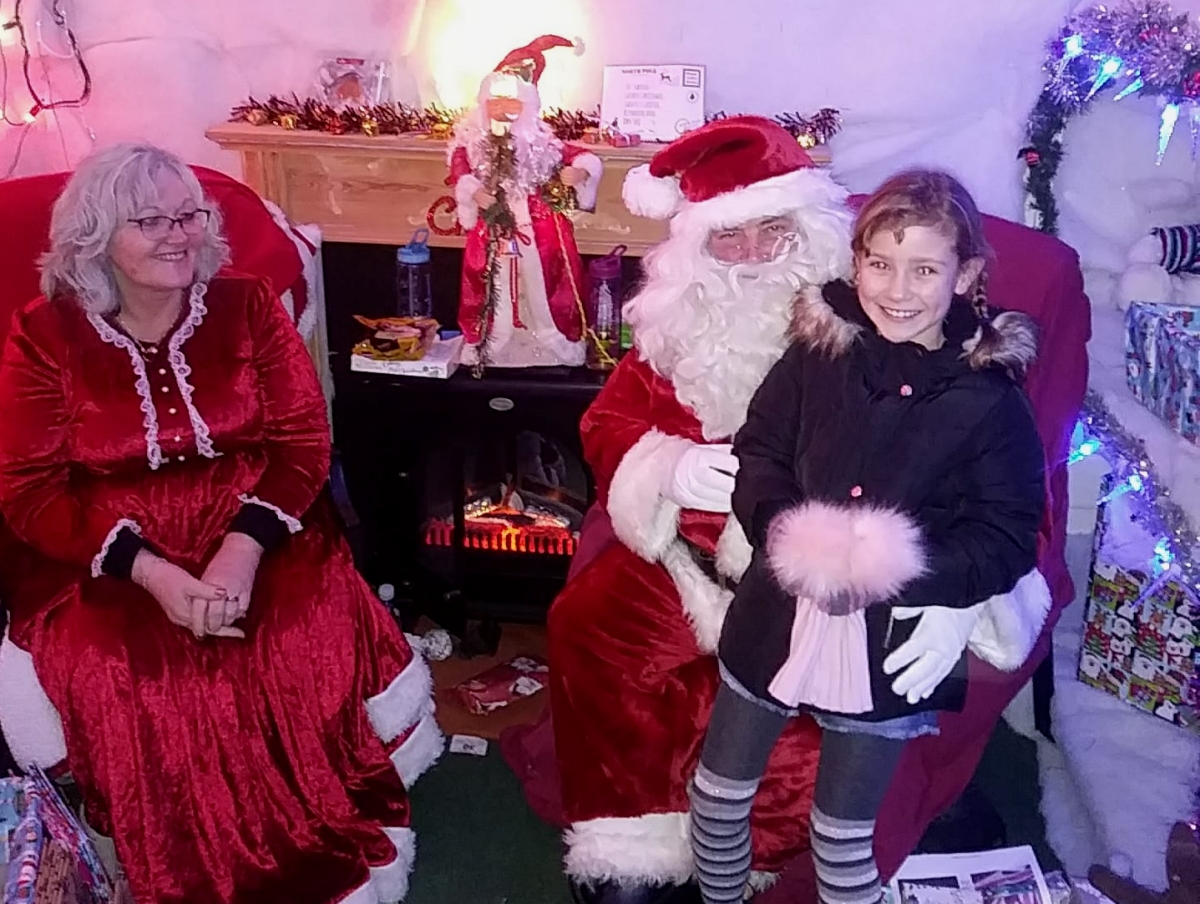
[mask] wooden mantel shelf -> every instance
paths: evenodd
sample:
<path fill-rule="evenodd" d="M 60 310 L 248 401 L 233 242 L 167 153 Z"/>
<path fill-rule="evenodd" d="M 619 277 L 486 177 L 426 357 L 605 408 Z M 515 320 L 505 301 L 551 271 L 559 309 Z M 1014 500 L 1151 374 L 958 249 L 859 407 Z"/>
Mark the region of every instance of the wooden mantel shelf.
<path fill-rule="evenodd" d="M 416 229 L 428 226 L 430 208 L 437 206 L 433 221 L 441 231 L 455 229 L 453 214 L 447 212 L 447 202 L 454 194 L 447 184 L 446 141 L 419 136 L 391 136 L 341 135 L 231 122 L 208 129 L 206 136 L 223 148 L 241 154 L 244 180 L 265 198 L 277 204 L 294 222 L 318 224 L 326 241 L 396 245 L 407 243 Z M 631 148 L 615 148 L 604 144 L 588 148 L 603 159 L 604 169 L 595 212 L 572 213 L 580 252 L 587 254 L 605 254 L 617 245 L 626 245 L 630 254 L 639 255 L 666 236 L 666 223 L 630 215 L 621 201 L 621 185 L 628 170 L 649 160 L 662 144 L 646 144 Z M 446 235 L 433 231 L 431 245 L 462 248 L 465 239 L 461 233 Z M 826 166 L 830 157 L 822 147 L 809 152 L 817 163 Z"/>

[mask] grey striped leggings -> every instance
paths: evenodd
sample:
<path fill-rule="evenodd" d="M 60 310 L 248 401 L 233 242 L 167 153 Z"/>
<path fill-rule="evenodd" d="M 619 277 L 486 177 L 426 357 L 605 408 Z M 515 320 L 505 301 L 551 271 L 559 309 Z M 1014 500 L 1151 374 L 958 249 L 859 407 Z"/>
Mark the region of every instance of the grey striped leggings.
<path fill-rule="evenodd" d="M 769 756 L 789 717 L 744 697 L 722 682 L 718 691 L 699 766 L 689 790 L 691 802 L 691 839 L 698 880 L 705 904 L 732 904 L 743 899 L 751 865 L 749 820 L 752 803 Z M 881 898 L 881 885 L 872 850 L 875 817 L 906 740 L 826 729 L 823 733 L 810 830 L 821 904 L 876 904 Z"/>

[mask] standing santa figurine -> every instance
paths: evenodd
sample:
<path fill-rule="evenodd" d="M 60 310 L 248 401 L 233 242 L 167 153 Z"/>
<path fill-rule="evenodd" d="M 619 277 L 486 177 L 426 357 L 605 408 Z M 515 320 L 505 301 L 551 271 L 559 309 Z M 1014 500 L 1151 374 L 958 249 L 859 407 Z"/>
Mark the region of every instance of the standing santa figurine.
<path fill-rule="evenodd" d="M 467 364 L 512 367 L 547 365 L 582 365 L 585 357 L 582 265 L 566 209 L 593 209 L 603 166 L 596 155 L 560 141 L 541 118 L 537 83 L 545 67 L 544 51 L 554 47 L 581 47 L 563 38 L 547 34 L 508 54 L 481 85 L 477 106 L 457 125 L 449 153 L 450 179 L 454 184 L 458 221 L 467 233 L 462 276 L 459 324 L 465 337 L 464 360 Z"/>

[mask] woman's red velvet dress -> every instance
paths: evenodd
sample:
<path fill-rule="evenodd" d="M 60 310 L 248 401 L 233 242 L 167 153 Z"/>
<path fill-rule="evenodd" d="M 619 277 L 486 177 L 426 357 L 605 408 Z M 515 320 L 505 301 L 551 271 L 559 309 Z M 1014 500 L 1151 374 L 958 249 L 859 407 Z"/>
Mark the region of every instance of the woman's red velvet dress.
<path fill-rule="evenodd" d="M 16 317 L 0 369 L 0 510 L 19 543 L 4 570 L 13 642 L 31 653 L 39 680 L 62 719 L 70 768 L 85 794 L 87 818 L 97 830 L 113 836 L 137 901 L 167 904 L 290 904 L 395 900 L 405 892 L 414 850 L 406 788 L 441 752 L 426 667 L 356 571 L 323 494 L 331 450 L 325 403 L 307 352 L 278 299 L 259 281 L 228 276 L 192 292 L 172 337 L 149 359 L 112 323 L 68 301 L 37 300 Z M 197 639 L 168 620 L 157 602 L 132 582 L 103 574 L 104 556 L 122 525 L 136 531 L 161 555 L 199 577 L 244 504 L 265 506 L 288 526 L 289 536 L 261 560 L 243 639 Z"/>

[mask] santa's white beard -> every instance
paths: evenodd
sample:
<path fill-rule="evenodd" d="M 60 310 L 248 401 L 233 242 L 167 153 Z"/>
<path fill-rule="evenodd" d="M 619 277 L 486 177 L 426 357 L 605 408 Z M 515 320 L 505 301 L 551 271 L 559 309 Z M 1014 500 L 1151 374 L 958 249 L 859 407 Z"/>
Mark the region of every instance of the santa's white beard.
<path fill-rule="evenodd" d="M 697 415 L 707 440 L 729 438 L 743 425 L 750 399 L 771 367 L 786 350 L 793 303 L 804 283 L 797 271 L 798 252 L 771 263 L 728 267 L 702 254 L 679 254 L 666 243 L 647 262 L 651 281 L 626 305 L 625 316 L 632 325 L 638 351 L 657 372 L 672 381 L 678 400 Z"/>

